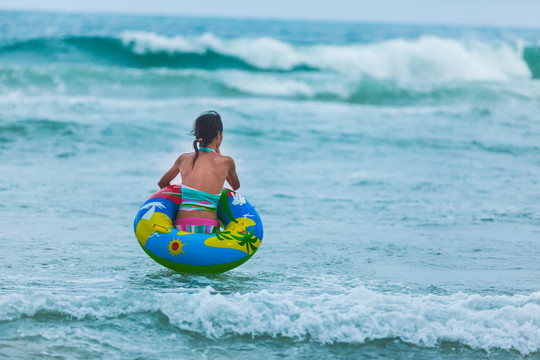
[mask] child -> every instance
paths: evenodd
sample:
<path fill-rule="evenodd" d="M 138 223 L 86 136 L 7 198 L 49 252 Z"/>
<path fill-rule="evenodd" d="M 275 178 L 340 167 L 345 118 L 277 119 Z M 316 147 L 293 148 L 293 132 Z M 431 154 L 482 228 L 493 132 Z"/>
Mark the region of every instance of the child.
<path fill-rule="evenodd" d="M 217 219 L 217 206 L 225 180 L 231 185 L 233 190 L 237 190 L 240 186 L 233 158 L 221 155 L 219 150 L 223 137 L 223 127 L 220 115 L 214 111 L 209 111 L 200 115 L 195 121 L 192 133 L 195 137 L 193 144 L 195 152 L 181 154 L 173 165 L 158 182 L 160 188 L 169 186 L 171 181 L 180 173 L 182 180 L 181 190 L 182 194 L 182 203 L 176 216 L 175 225 L 178 230 L 196 233 L 213 233 L 219 231 L 219 223 Z"/>

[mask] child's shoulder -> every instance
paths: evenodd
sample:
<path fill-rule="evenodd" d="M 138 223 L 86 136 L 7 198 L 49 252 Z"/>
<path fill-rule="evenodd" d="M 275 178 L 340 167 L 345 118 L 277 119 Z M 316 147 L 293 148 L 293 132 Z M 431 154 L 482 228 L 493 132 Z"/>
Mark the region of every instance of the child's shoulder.
<path fill-rule="evenodd" d="M 184 161 L 189 160 L 187 159 L 192 159 L 194 155 L 194 152 L 190 152 L 192 153 L 184 153 L 182 154 L 177 158 L 176 163 L 178 165 L 182 163 Z"/>
<path fill-rule="evenodd" d="M 234 164 L 234 161 L 232 157 L 224 155 L 219 154 L 218 158 L 217 156 L 215 160 L 221 164 L 223 164 L 229 166 L 232 164 Z"/>

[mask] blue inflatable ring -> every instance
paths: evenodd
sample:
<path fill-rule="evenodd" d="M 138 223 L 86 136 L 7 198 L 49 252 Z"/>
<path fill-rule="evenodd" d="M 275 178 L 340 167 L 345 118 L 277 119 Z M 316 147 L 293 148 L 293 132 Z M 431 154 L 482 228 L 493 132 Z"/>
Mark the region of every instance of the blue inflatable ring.
<path fill-rule="evenodd" d="M 177 230 L 173 224 L 177 212 L 182 200 L 180 185 L 171 185 L 156 192 L 141 206 L 135 218 L 134 225 L 135 234 L 142 248 L 150 257 L 163 266 L 179 272 L 204 273 L 221 273 L 237 267 L 251 258 L 257 250 L 263 237 L 263 229 L 262 222 L 255 208 L 242 196 L 231 190 L 223 189 L 217 210 L 218 218 L 222 230 L 214 234 L 195 234 Z"/>

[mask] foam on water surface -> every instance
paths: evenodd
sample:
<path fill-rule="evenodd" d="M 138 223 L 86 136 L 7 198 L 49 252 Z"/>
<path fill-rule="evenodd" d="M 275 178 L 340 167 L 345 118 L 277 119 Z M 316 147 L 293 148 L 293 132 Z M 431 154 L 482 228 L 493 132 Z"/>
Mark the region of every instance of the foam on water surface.
<path fill-rule="evenodd" d="M 444 342 L 456 343 L 488 351 L 493 349 L 516 350 L 525 355 L 538 352 L 540 348 L 540 294 L 505 296 L 491 296 L 469 295 L 461 293 L 446 296 L 436 295 L 388 294 L 378 293 L 361 286 L 343 294 L 307 296 L 301 293 L 288 292 L 279 294 L 266 291 L 246 293 L 221 294 L 209 287 L 199 290 L 157 294 L 129 291 L 116 294 L 89 296 L 74 294 L 70 296 L 38 293 L 31 295 L 2 295 L 0 302 L 0 321 L 4 323 L 27 317 L 36 321 L 47 317 L 54 321 L 110 321 L 136 315 L 165 316 L 171 324 L 179 330 L 192 332 L 213 339 L 226 339 L 238 336 L 285 338 L 300 342 L 309 341 L 324 344 L 342 343 L 358 344 L 385 339 L 395 339 L 422 347 L 435 347 Z"/>

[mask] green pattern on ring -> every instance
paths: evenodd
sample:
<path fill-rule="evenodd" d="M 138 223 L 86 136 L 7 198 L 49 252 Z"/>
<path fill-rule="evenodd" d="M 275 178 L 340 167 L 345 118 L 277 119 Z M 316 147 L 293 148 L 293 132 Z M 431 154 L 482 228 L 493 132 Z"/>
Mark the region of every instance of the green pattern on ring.
<path fill-rule="evenodd" d="M 241 265 L 252 257 L 256 251 L 256 250 L 251 254 L 239 260 L 232 262 L 223 264 L 215 265 L 189 265 L 176 263 L 166 259 L 157 256 L 148 251 L 145 247 L 141 245 L 142 249 L 155 261 L 160 264 L 168 268 L 178 272 L 191 273 L 199 273 L 216 274 L 225 272 L 230 270 Z"/>
<path fill-rule="evenodd" d="M 233 216 L 229 206 L 228 197 L 228 193 L 232 191 L 224 189 L 223 188 L 222 193 L 222 194 L 219 201 L 219 208 L 221 213 L 220 214 L 222 219 L 226 219 L 225 218 L 226 215 L 230 220 L 235 222 L 236 223 L 238 222 L 234 216 Z"/>

